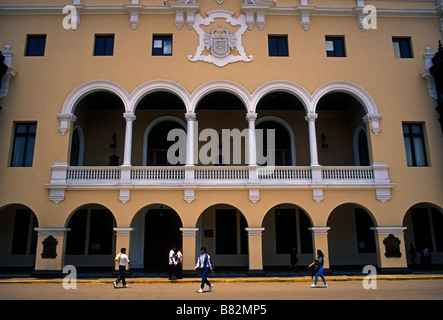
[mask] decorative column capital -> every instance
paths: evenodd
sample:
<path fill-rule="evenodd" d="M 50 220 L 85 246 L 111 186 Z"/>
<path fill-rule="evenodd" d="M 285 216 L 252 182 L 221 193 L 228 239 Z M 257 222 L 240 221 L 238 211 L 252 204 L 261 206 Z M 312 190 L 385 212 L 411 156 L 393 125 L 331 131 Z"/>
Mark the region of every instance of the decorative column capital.
<path fill-rule="evenodd" d="M 195 236 L 197 232 L 200 229 L 196 228 L 188 228 L 184 227 L 179 229 L 181 230 L 179 231 L 182 231 L 183 236 Z"/>
<path fill-rule="evenodd" d="M 60 125 L 59 130 L 63 136 L 68 130 L 69 124 L 69 122 L 75 123 L 74 122 L 76 121 L 77 117 L 72 113 L 57 113 L 57 118 L 60 122 Z"/>
<path fill-rule="evenodd" d="M 116 232 L 117 237 L 118 236 L 123 235 L 131 235 L 132 231 L 134 231 L 134 228 L 122 227 L 116 227 L 112 229 Z"/>
<path fill-rule="evenodd" d="M 317 113 L 307 113 L 306 117 L 305 115 L 305 120 L 309 122 L 313 122 L 317 119 L 318 115 Z"/>
<path fill-rule="evenodd" d="M 185 113 L 185 119 L 188 121 L 195 121 L 196 119 L 196 113 L 192 112 L 189 112 Z"/>
<path fill-rule="evenodd" d="M 406 228 L 408 227 L 398 226 L 391 226 L 387 227 L 386 226 L 382 227 L 372 227 L 369 229 L 373 230 L 375 234 L 387 234 L 385 235 L 394 234 L 404 234 L 404 230 L 408 229 Z"/>
<path fill-rule="evenodd" d="M 262 232 L 266 229 L 263 227 L 248 227 L 244 229 L 248 232 L 248 235 L 253 235 L 262 236 Z"/>
<path fill-rule="evenodd" d="M 310 227 L 312 228 L 308 228 L 311 232 L 312 230 L 312 234 L 327 234 L 330 229 L 330 227 Z"/>
<path fill-rule="evenodd" d="M 380 114 L 368 114 L 363 117 L 364 122 L 366 123 L 370 122 L 372 126 L 372 130 L 376 136 L 377 135 L 378 135 L 381 129 L 380 126 L 380 122 L 382 118 L 382 115 Z"/>
<path fill-rule="evenodd" d="M 133 121 L 137 118 L 136 117 L 134 113 L 124 113 L 123 116 L 126 120 L 127 121 Z"/>
<path fill-rule="evenodd" d="M 249 113 L 249 111 L 246 115 L 246 120 L 249 121 L 255 121 L 257 118 L 257 113 Z"/>
<path fill-rule="evenodd" d="M 63 235 L 61 236 L 67 235 L 68 232 L 72 230 L 70 228 L 58 227 L 40 227 L 38 228 L 34 228 L 35 231 L 37 231 L 38 235 Z"/>

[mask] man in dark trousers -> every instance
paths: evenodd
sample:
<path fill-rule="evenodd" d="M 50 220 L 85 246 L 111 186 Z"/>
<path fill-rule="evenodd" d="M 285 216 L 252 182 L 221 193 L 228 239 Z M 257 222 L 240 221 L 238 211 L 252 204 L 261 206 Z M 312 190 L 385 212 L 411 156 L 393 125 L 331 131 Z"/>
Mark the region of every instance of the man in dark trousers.
<path fill-rule="evenodd" d="M 115 282 L 113 284 L 114 288 L 116 288 L 119 282 L 122 281 L 123 287 L 123 289 L 127 287 L 125 278 L 126 268 L 126 263 L 128 263 L 132 268 L 132 265 L 127 255 L 126 254 L 126 248 L 121 248 L 121 253 L 116 256 L 115 261 L 119 263 L 119 275 Z"/>
<path fill-rule="evenodd" d="M 201 254 L 198 258 L 194 270 L 200 269 L 199 270 L 201 271 L 202 279 L 201 287 L 198 293 L 202 293 L 205 284 L 209 285 L 209 291 L 211 291 L 213 287 L 213 286 L 207 279 L 207 275 L 208 271 L 214 272 L 213 270 L 214 266 L 210 257 L 206 252 L 206 248 L 202 246 L 201 250 Z"/>

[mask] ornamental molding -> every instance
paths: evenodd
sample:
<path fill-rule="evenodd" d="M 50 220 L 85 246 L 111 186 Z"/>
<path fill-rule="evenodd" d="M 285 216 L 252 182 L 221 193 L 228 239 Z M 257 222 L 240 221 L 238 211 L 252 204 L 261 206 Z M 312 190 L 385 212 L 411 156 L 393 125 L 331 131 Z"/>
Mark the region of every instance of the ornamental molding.
<path fill-rule="evenodd" d="M 247 56 L 242 45 L 242 36 L 248 28 L 246 21 L 246 17 L 243 13 L 237 18 L 233 17 L 234 13 L 227 10 L 213 10 L 206 13 L 208 17 L 204 18 L 199 14 L 195 14 L 195 21 L 192 27 L 199 36 L 199 44 L 194 55 L 189 55 L 188 59 L 193 62 L 202 61 L 215 64 L 217 66 L 222 67 L 228 64 L 240 61 L 249 62 L 253 59 L 252 55 Z M 201 26 L 209 26 L 215 22 L 215 19 L 225 19 L 225 21 L 232 27 L 241 26 L 238 30 L 234 32 L 227 27 L 222 29 L 220 24 L 214 26 L 209 33 L 205 32 Z"/>

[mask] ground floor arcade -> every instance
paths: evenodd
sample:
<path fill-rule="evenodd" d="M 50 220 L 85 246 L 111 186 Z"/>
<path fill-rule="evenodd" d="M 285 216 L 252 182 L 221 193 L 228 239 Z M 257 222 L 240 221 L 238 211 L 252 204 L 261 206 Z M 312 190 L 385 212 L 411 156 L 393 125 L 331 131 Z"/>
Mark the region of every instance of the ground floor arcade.
<path fill-rule="evenodd" d="M 317 249 L 321 249 L 326 254 L 326 267 L 376 265 L 383 270 L 404 269 L 419 264 L 423 245 L 430 250 L 433 264 L 443 264 L 443 238 L 439 230 L 443 230 L 443 210 L 433 203 L 416 203 L 403 213 L 401 222 L 396 225 L 381 225 L 383 212 L 376 212 L 356 202 L 348 202 L 337 205 L 324 215 L 324 223 L 320 225 L 319 212 L 289 201 L 250 210 L 229 202 L 218 202 L 198 210 L 190 217 L 187 211 L 163 201 L 142 206 L 126 219 L 129 223 L 122 225 L 121 213 L 117 213 L 103 204 L 93 203 L 81 204 L 67 214 L 63 224 L 48 226 L 43 224 L 48 216 L 42 216 L 30 206 L 19 204 L 10 204 L 0 208 L 0 250 L 2 258 L 0 264 L 2 268 L 29 267 L 38 272 L 59 271 L 66 265 L 73 265 L 77 267 L 114 267 L 113 256 L 123 247 L 129 248 L 130 257 L 135 268 L 154 269 L 167 268 L 167 254 L 174 243 L 184 252 L 184 270 L 192 270 L 200 247 L 206 246 L 216 266 L 225 267 L 237 266 L 248 268 L 251 273 L 261 273 L 264 268 L 274 266 L 289 266 L 289 253 L 293 247 L 296 251 L 300 266 L 306 266 L 311 262 Z M 416 251 L 416 259 L 412 260 L 412 251 Z"/>

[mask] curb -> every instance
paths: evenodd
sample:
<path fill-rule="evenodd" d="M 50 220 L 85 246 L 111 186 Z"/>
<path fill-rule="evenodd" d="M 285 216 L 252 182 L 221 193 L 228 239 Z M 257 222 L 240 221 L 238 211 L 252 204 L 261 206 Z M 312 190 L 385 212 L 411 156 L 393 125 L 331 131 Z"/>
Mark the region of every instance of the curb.
<path fill-rule="evenodd" d="M 210 278 L 213 283 L 233 283 L 237 282 L 242 283 L 254 283 L 258 282 L 267 283 L 284 283 L 307 282 L 312 282 L 311 276 L 304 276 L 306 277 L 288 278 L 280 278 L 276 277 L 270 278 Z M 164 283 L 178 284 L 183 283 L 201 283 L 201 278 L 193 278 L 176 280 L 141 278 L 126 278 L 127 283 L 142 283 L 146 284 L 153 283 L 153 284 Z M 443 275 L 377 275 L 376 280 L 383 280 L 392 281 L 399 280 L 443 280 Z M 63 283 L 64 279 L 15 279 L 0 280 L 0 284 L 38 284 Z M 324 276 L 329 281 L 362 281 L 365 279 L 371 279 L 375 277 L 370 276 Z M 116 280 L 112 279 L 77 279 L 77 283 L 104 284 L 111 284 Z"/>

